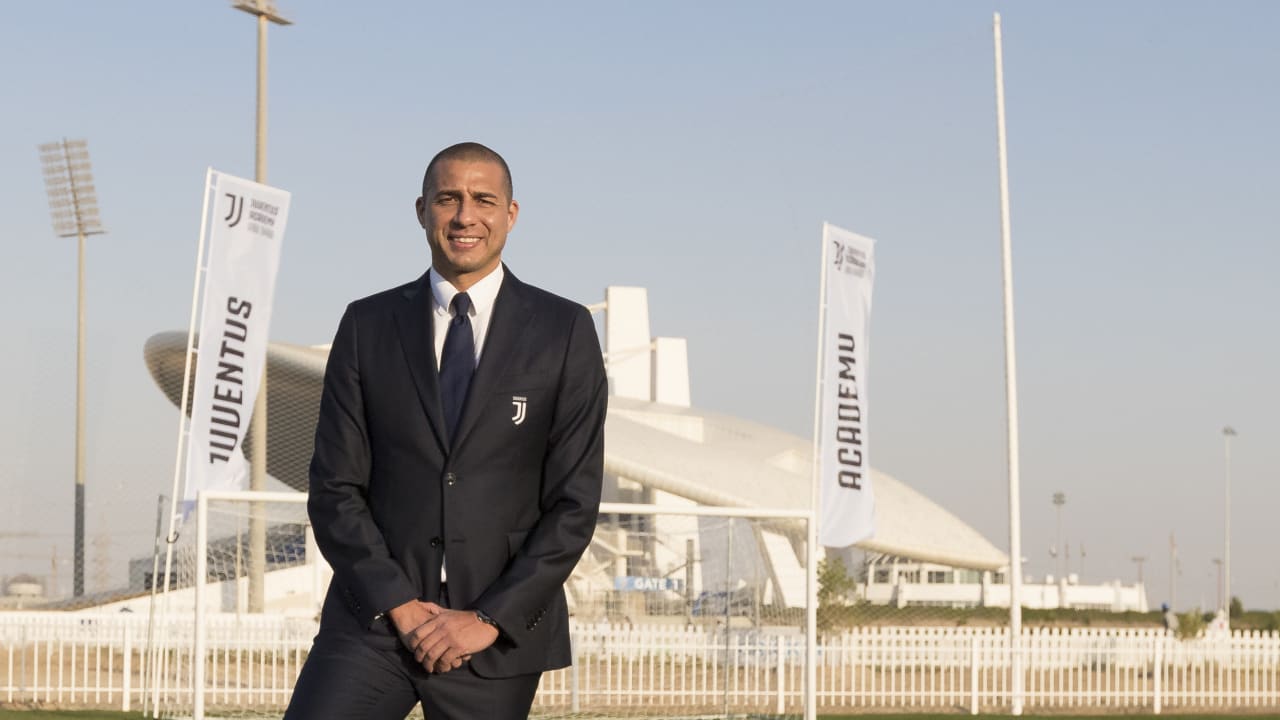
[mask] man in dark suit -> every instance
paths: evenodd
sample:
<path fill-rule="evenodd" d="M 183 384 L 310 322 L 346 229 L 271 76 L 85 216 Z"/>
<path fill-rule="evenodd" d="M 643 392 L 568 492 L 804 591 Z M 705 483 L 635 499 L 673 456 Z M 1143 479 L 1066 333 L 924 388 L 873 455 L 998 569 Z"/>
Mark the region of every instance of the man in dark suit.
<path fill-rule="evenodd" d="M 328 358 L 310 475 L 309 513 L 319 547 L 334 571 L 315 644 L 299 676 L 286 718 L 400 719 L 421 699 L 428 718 L 526 718 L 542 672 L 570 664 L 568 617 L 563 585 L 589 542 L 595 527 L 601 489 L 607 385 L 594 325 L 586 308 L 520 282 L 500 261 L 505 240 L 518 215 L 507 164 L 496 152 L 476 143 L 463 143 L 441 151 L 428 165 L 416 209 L 431 250 L 432 268 L 418 281 L 351 303 L 341 321 Z"/>

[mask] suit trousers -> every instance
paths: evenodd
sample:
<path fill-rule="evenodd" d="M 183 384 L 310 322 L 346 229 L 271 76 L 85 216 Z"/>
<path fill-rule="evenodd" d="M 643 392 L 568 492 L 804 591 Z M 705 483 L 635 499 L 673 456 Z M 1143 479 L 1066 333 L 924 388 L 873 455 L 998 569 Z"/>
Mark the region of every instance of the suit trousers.
<path fill-rule="evenodd" d="M 522 720 L 527 717 L 538 686 L 541 673 L 504 678 L 484 678 L 474 673 L 469 662 L 447 673 L 429 674 L 397 639 L 380 636 L 354 636 L 348 633 L 321 630 L 297 680 L 285 720 L 403 720 L 417 702 L 421 701 L 426 720 Z M 440 597 L 441 605 L 448 606 L 447 594 Z"/>

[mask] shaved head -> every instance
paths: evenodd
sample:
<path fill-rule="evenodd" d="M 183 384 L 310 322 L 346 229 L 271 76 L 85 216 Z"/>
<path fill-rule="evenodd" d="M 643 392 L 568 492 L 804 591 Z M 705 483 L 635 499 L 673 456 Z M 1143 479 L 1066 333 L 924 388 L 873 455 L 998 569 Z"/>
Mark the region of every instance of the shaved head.
<path fill-rule="evenodd" d="M 433 172 L 439 163 L 456 160 L 467 162 L 487 162 L 495 164 L 501 168 L 504 181 L 504 187 L 507 202 L 513 200 L 513 187 L 509 167 L 501 155 L 484 145 L 474 142 L 464 142 L 447 147 L 435 155 L 429 163 L 424 174 L 422 189 L 422 193 L 425 198 L 429 195 L 428 189 L 433 179 Z"/>

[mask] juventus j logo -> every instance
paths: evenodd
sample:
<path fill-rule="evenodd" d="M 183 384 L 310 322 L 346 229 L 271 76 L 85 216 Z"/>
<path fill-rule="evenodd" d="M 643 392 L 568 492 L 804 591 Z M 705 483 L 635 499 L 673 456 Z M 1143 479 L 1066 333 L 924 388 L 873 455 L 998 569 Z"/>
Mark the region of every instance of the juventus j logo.
<path fill-rule="evenodd" d="M 243 208 L 243 196 L 238 196 L 231 193 L 224 193 L 231 201 L 228 214 L 223 220 L 228 222 L 228 227 L 234 227 L 240 222 Z"/>
<path fill-rule="evenodd" d="M 523 423 L 526 417 L 526 397 L 520 396 L 513 396 L 512 401 L 514 408 L 514 414 L 512 418 L 513 424 L 518 426 Z"/>

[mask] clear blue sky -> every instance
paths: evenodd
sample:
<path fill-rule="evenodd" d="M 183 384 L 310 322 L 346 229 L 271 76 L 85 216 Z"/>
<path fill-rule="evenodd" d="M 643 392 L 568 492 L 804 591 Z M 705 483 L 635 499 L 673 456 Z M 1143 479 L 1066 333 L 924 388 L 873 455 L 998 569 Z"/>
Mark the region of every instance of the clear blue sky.
<path fill-rule="evenodd" d="M 694 404 L 810 435 L 820 223 L 826 220 L 879 239 L 870 385 L 874 465 L 916 487 L 1007 548 L 1000 290 L 991 11 L 1003 11 L 1022 418 L 1024 550 L 1032 576 L 1050 571 L 1054 491 L 1067 493 L 1064 522 L 1074 558 L 1083 541 L 1087 580 L 1134 579 L 1133 555 L 1149 555 L 1145 573 L 1153 604 L 1168 597 L 1168 535 L 1176 531 L 1182 560 L 1178 605 L 1212 605 L 1223 522 L 1223 423 L 1234 424 L 1233 590 L 1249 606 L 1280 607 L 1274 524 L 1280 504 L 1280 359 L 1278 249 L 1280 6 L 1265 2 L 866 3 L 348 3 L 281 0 L 296 25 L 270 31 L 270 182 L 294 193 L 272 335 L 288 343 L 327 343 L 348 300 L 416 277 L 428 259 L 411 207 L 425 162 L 439 147 L 468 138 L 491 144 L 510 160 L 523 210 L 506 258 L 519 276 L 582 302 L 600 301 L 606 284 L 647 285 L 655 334 L 689 337 Z M 150 548 L 156 496 L 170 487 L 177 416 L 146 375 L 141 347 L 152 333 L 186 328 L 204 167 L 253 175 L 254 22 L 222 1 L 108 3 L 51 1 L 8 6 L 0 33 L 0 275 L 8 340 L 0 361 L 7 410 L 0 418 L 0 533 L 35 532 L 38 538 L 0 538 L 0 575 L 45 570 L 55 544 L 69 588 L 74 385 L 75 247 L 51 232 L 35 145 L 65 136 L 89 139 L 107 236 L 92 238 L 88 256 L 88 534 L 109 534 L 112 573 Z"/>

